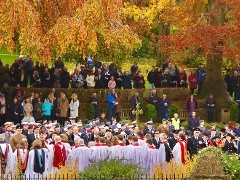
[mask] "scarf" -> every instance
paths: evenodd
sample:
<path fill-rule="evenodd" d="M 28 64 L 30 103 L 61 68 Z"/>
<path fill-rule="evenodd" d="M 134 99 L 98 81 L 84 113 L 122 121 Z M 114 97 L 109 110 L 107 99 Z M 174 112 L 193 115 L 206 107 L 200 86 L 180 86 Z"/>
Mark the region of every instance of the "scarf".
<path fill-rule="evenodd" d="M 8 158 L 9 148 L 9 144 L 6 144 L 6 147 L 5 152 L 4 154 L 0 145 L 0 149 L 1 161 L 1 168 L 2 174 L 5 174 L 7 165 Z"/>
<path fill-rule="evenodd" d="M 35 148 L 34 151 L 34 172 L 37 173 L 43 174 L 43 173 L 45 170 L 45 153 L 43 149 L 37 148 Z M 40 149 L 41 151 L 41 152 L 40 154 L 38 150 Z"/>
<path fill-rule="evenodd" d="M 179 142 L 181 149 L 181 160 L 182 164 L 185 164 L 186 163 L 185 158 L 185 147 L 182 140 L 179 141 Z"/>
<path fill-rule="evenodd" d="M 22 161 L 20 153 L 20 149 L 17 149 L 17 157 L 20 165 L 19 165 L 21 170 L 24 171 L 25 171 L 27 165 L 29 152 L 26 148 L 25 150 L 26 152 L 25 159 Z M 23 152 L 24 154 L 24 150 L 23 148 Z"/>

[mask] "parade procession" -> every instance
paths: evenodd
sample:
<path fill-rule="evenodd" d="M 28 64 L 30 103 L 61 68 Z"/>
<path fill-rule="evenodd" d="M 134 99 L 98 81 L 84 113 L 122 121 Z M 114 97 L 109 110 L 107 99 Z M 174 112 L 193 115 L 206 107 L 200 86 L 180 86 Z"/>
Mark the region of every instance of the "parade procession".
<path fill-rule="evenodd" d="M 175 130 L 173 125 L 171 125 L 172 120 L 163 119 L 162 123 L 156 128 L 151 120 L 146 123 L 144 129 L 140 130 L 135 121 L 131 123 L 118 123 L 113 118 L 111 123 L 106 123 L 97 119 L 89 120 L 85 125 L 81 122 L 76 122 L 75 117 L 70 117 L 62 127 L 58 122 L 45 121 L 41 123 L 29 123 L 25 122 L 15 125 L 11 122 L 6 122 L 0 135 L 1 159 L 1 169 L 2 177 L 6 177 L 13 174 L 18 170 L 28 179 L 38 179 L 45 178 L 50 174 L 58 173 L 59 169 L 70 163 L 76 162 L 79 174 L 92 163 L 97 163 L 102 160 L 107 159 L 123 159 L 123 163 L 130 163 L 135 164 L 146 170 L 146 173 L 153 174 L 155 165 L 162 165 L 168 162 L 172 161 L 178 165 L 184 165 L 188 157 L 193 158 L 201 149 L 209 147 L 216 147 L 229 154 L 238 154 L 237 142 L 233 133 L 236 129 L 235 127 L 233 131 L 226 126 L 219 130 L 213 125 L 211 130 L 202 133 L 201 126 L 192 130 L 187 130 L 180 124 L 179 128 Z"/>

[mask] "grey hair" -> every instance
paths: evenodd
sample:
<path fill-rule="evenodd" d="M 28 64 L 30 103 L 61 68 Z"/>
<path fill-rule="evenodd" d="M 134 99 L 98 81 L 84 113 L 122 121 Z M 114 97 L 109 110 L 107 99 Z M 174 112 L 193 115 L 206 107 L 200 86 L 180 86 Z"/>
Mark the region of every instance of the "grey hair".
<path fill-rule="evenodd" d="M 78 136 L 77 135 L 74 139 L 74 142 L 80 143 L 81 138 Z"/>
<path fill-rule="evenodd" d="M 59 136 L 55 136 L 54 139 L 55 142 L 58 142 L 62 140 L 63 139 Z"/>
<path fill-rule="evenodd" d="M 160 136 L 160 138 L 165 139 L 167 139 L 167 135 L 165 133 L 161 133 Z"/>

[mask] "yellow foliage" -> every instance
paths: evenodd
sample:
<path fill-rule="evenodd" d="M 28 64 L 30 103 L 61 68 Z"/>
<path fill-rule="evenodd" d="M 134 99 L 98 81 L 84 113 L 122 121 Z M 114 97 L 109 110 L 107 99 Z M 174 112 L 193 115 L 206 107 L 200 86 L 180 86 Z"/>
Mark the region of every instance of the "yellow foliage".
<path fill-rule="evenodd" d="M 173 177 L 181 179 L 182 178 L 186 178 L 190 177 L 192 171 L 196 162 L 196 158 L 195 157 L 192 161 L 188 156 L 186 163 L 184 165 L 182 164 L 177 164 L 173 161 L 172 161 L 168 163 L 166 162 L 160 166 L 161 165 L 156 165 L 154 168 L 154 176 L 161 179 Z"/>

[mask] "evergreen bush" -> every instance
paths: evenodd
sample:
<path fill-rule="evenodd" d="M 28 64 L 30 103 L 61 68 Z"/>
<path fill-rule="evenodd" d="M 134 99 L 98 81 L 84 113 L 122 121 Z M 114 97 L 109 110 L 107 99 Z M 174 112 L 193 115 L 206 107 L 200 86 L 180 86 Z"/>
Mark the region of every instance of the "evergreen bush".
<path fill-rule="evenodd" d="M 179 106 L 176 104 L 171 104 L 169 108 L 169 118 L 173 118 L 174 114 L 179 112 Z"/>
<path fill-rule="evenodd" d="M 157 115 L 157 112 L 155 106 L 151 104 L 148 104 L 146 107 L 146 115 L 148 119 L 153 118 L 151 119 L 155 119 Z"/>
<path fill-rule="evenodd" d="M 106 160 L 102 160 L 97 163 L 93 163 L 83 171 L 80 175 L 80 179 L 84 178 L 89 179 L 99 179 L 103 180 L 120 179 L 127 179 L 136 180 L 140 178 L 143 174 L 143 170 L 140 169 L 138 165 L 136 165 L 129 163 L 125 163 L 125 159 L 123 164 L 122 160 L 123 161 L 122 159 L 104 159 Z"/>
<path fill-rule="evenodd" d="M 230 117 L 231 121 L 233 121 L 237 122 L 238 120 L 239 113 L 239 109 L 237 105 L 235 104 L 233 104 L 230 109 Z"/>
<path fill-rule="evenodd" d="M 95 109 L 94 111 L 94 106 L 92 104 L 88 103 L 86 107 L 87 113 L 87 118 L 88 120 L 92 120 L 94 117 Z"/>

